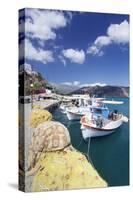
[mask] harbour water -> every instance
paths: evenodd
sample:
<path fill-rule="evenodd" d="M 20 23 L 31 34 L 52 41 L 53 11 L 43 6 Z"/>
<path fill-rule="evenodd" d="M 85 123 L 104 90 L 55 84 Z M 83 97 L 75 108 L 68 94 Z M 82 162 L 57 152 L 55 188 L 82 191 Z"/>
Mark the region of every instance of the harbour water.
<path fill-rule="evenodd" d="M 80 122 L 78 121 L 70 121 L 68 120 L 66 115 L 62 113 L 59 109 L 56 109 L 53 114 L 55 120 L 60 122 L 64 124 L 69 130 L 71 137 L 72 145 L 81 152 L 88 154 L 91 159 L 91 161 L 97 170 L 103 178 L 107 181 L 109 186 L 121 186 L 128 185 L 129 183 L 129 122 L 127 123 L 123 123 L 123 125 L 115 132 L 107 136 L 100 137 L 96 138 L 91 138 L 91 140 L 85 141 L 83 139 L 81 133 L 80 126 Z M 109 109 L 113 110 L 116 109 L 121 112 L 129 118 L 129 99 L 127 98 L 113 98 L 113 100 L 122 101 L 124 101 L 124 104 L 120 105 L 108 105 Z"/>

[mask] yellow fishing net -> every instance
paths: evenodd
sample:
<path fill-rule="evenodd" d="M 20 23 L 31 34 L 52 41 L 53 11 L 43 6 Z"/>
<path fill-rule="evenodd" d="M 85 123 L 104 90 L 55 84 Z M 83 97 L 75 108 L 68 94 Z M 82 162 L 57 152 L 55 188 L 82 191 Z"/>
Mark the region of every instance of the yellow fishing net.
<path fill-rule="evenodd" d="M 30 118 L 30 127 L 32 128 L 36 128 L 37 126 L 38 125 L 43 122 L 48 121 L 50 121 L 52 118 L 52 114 L 46 110 L 40 109 L 34 109 L 31 111 Z"/>
<path fill-rule="evenodd" d="M 35 109 L 42 109 L 44 108 L 40 105 L 33 105 L 32 108 Z"/>
<path fill-rule="evenodd" d="M 40 168 L 36 174 L 33 179 L 32 186 L 32 191 L 36 192 L 50 190 L 54 190 L 75 189 L 85 188 L 102 187 L 107 187 L 107 183 L 101 178 L 96 170 L 95 170 L 82 153 L 75 151 L 67 150 L 63 150 L 65 151 L 48 152 L 44 154 L 44 158 L 43 155 L 41 160 L 40 158 Z"/>

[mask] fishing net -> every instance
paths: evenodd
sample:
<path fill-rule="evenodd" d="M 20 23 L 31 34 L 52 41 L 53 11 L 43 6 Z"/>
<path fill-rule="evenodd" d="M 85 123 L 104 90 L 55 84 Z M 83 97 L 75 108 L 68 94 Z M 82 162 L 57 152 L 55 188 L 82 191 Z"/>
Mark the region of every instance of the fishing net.
<path fill-rule="evenodd" d="M 36 192 L 40 191 L 53 190 L 76 189 L 84 188 L 103 187 L 107 187 L 107 183 L 101 178 L 97 172 L 88 161 L 85 156 L 81 153 L 76 151 L 66 150 L 62 151 L 50 152 L 48 152 L 39 160 L 40 164 L 40 168 L 36 174 L 33 179 L 32 186 L 32 191 Z"/>
<path fill-rule="evenodd" d="M 40 105 L 33 105 L 32 108 L 35 109 L 42 109 L 44 108 Z"/>
<path fill-rule="evenodd" d="M 52 119 L 52 115 L 49 111 L 40 109 L 34 109 L 31 111 L 30 118 L 30 127 L 32 128 L 36 128 L 37 126 L 38 125 L 43 122 L 50 121 Z"/>

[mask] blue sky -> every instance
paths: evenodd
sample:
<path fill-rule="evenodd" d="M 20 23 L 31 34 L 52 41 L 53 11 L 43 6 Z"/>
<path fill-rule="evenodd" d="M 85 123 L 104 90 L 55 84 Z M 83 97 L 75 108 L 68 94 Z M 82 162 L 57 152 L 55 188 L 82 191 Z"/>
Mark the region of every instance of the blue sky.
<path fill-rule="evenodd" d="M 87 85 L 93 85 L 97 84 L 102 85 L 106 84 L 113 85 L 118 85 L 129 86 L 129 15 L 113 14 L 107 14 L 99 13 L 58 11 L 50 10 L 29 9 L 25 9 L 25 14 L 23 10 L 20 13 L 20 48 L 24 41 L 25 43 L 25 65 L 29 66 L 31 65 L 33 70 L 41 72 L 45 78 L 52 82 L 78 86 Z M 24 61 L 23 55 L 20 55 L 20 63 L 21 65 Z M 25 23 L 25 34 L 22 28 Z"/>

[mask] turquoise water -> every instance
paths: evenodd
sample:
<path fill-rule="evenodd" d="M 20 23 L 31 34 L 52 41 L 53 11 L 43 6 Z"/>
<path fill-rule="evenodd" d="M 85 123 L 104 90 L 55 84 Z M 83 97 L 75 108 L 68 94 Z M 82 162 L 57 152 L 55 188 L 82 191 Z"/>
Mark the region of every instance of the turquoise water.
<path fill-rule="evenodd" d="M 119 186 L 128 185 L 129 183 L 129 123 L 123 123 L 123 125 L 115 132 L 107 136 L 100 137 L 96 138 L 92 138 L 90 141 L 89 157 L 90 157 L 93 164 L 102 177 L 107 181 L 109 186 Z M 69 130 L 71 137 L 72 144 L 75 148 L 84 153 L 88 153 L 88 141 L 84 141 L 81 134 L 80 125 L 79 121 L 70 121 L 68 120 L 66 115 L 62 113 L 61 113 L 59 109 L 56 109 L 53 114 L 55 120 L 59 121 L 65 125 Z M 129 118 L 129 99 L 127 98 L 112 98 L 115 100 L 119 100 L 124 101 L 124 104 L 120 105 L 108 105 L 109 109 L 117 109 Z"/>

